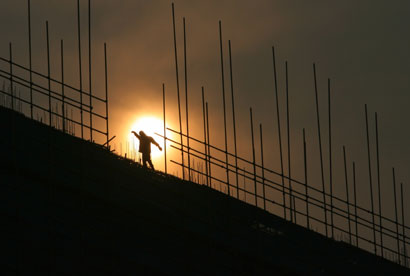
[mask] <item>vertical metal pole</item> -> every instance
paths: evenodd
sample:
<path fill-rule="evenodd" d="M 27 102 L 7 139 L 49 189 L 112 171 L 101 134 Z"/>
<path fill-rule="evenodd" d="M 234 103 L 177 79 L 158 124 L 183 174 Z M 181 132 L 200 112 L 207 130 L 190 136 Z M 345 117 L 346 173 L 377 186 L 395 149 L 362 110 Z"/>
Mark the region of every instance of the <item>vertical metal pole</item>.
<path fill-rule="evenodd" d="M 397 202 L 396 185 L 395 176 L 395 172 L 394 168 L 392 168 L 393 178 L 393 185 L 395 210 L 396 231 L 397 236 L 396 241 L 397 239 L 397 247 L 398 259 L 398 263 L 401 264 L 400 244 L 399 233 L 398 217 Z"/>
<path fill-rule="evenodd" d="M 345 178 L 346 192 L 347 209 L 348 219 L 349 238 L 349 243 L 352 244 L 352 235 L 351 230 L 350 215 L 350 211 L 349 194 L 348 183 L 347 166 L 346 155 L 345 146 L 343 146 L 344 167 Z"/>
<path fill-rule="evenodd" d="M 289 111 L 289 107 L 288 78 L 288 64 L 286 60 L 285 64 L 286 84 L 286 103 L 287 123 L 287 147 L 288 153 L 287 151 L 288 157 L 288 173 L 289 195 L 290 215 L 291 222 L 293 222 L 294 218 L 293 206 L 292 193 L 291 169 L 291 158 L 290 154 L 291 150 L 290 141 L 290 124 Z"/>
<path fill-rule="evenodd" d="M 370 192 L 371 202 L 371 207 L 372 221 L 373 231 L 374 251 L 377 255 L 376 238 L 375 225 L 374 220 L 375 222 L 374 214 L 374 210 L 373 193 L 372 176 L 371 165 L 370 150 L 369 133 L 368 120 L 367 105 L 365 105 L 366 128 L 367 147 L 368 155 L 369 175 Z"/>
<path fill-rule="evenodd" d="M 188 166 L 188 180 L 191 181 L 191 176 L 190 157 L 190 153 L 189 138 L 190 140 L 189 133 L 189 122 L 188 103 L 188 89 L 187 82 L 188 84 L 187 75 L 187 66 L 186 47 L 186 30 L 185 17 L 183 17 L 183 32 L 184 52 L 184 71 L 185 89 L 186 115 L 187 137 L 187 146 Z"/>
<path fill-rule="evenodd" d="M 165 85 L 163 82 L 162 86 L 163 90 L 163 115 L 164 133 L 164 158 L 165 172 L 167 175 L 167 153 L 166 144 L 167 140 L 166 133 L 166 104 L 165 89 Z"/>
<path fill-rule="evenodd" d="M 75 126 L 73 122 L 70 122 L 71 126 L 71 134 L 74 135 L 75 135 Z M 73 109 L 70 110 L 71 114 L 71 119 L 73 119 Z"/>
<path fill-rule="evenodd" d="M 307 152 L 306 145 L 305 128 L 303 128 L 303 140 L 304 158 L 304 171 L 305 179 L 304 177 L 305 182 L 305 186 L 306 202 L 306 214 L 307 222 L 306 220 L 307 225 L 307 229 L 310 229 L 310 225 L 309 208 L 309 204 L 308 185 L 308 180 L 307 161 Z"/>
<path fill-rule="evenodd" d="M 55 111 L 56 115 L 57 125 L 57 129 L 60 129 L 61 124 L 59 118 L 58 113 L 59 115 L 58 103 L 56 103 L 56 113 Z"/>
<path fill-rule="evenodd" d="M 107 134 L 106 132 L 107 138 L 107 149 L 110 149 L 109 142 L 109 124 L 108 105 L 108 72 L 107 53 L 107 47 L 105 42 L 104 44 L 104 52 L 105 70 L 105 95 L 106 113 L 106 128 Z"/>
<path fill-rule="evenodd" d="M 404 266 L 408 267 L 407 266 L 407 258 L 406 241 L 405 224 L 405 220 L 404 209 L 405 211 L 404 205 L 403 188 L 403 183 L 401 183 L 400 187 L 401 191 L 401 195 L 402 219 L 402 224 L 403 242 L 403 246 L 404 262 Z"/>
<path fill-rule="evenodd" d="M 64 49 L 64 44 L 62 39 L 61 42 L 61 64 L 61 80 L 62 98 L 62 128 L 64 133 L 66 132 L 65 125 L 66 124 L 65 117 L 65 103 L 64 78 L 64 53 L 63 55 Z"/>
<path fill-rule="evenodd" d="M 65 128 L 67 133 L 69 133 L 69 128 L 68 130 L 69 126 L 69 121 L 66 119 L 69 118 L 68 113 L 68 109 L 65 109 L 65 116 L 64 118 L 66 127 L 65 125 Z"/>
<path fill-rule="evenodd" d="M 2 94 L 1 97 L 1 103 L 4 107 L 6 104 L 6 96 Z M 2 91 L 6 92 L 5 84 L 5 80 L 3 80 L 2 89 Z"/>
<path fill-rule="evenodd" d="M 232 104 L 233 124 L 234 146 L 235 164 L 235 169 L 236 173 L 235 173 L 237 189 L 237 197 L 239 200 L 239 189 L 238 168 L 237 147 L 236 130 L 236 126 L 235 105 L 234 97 L 233 78 L 233 72 L 232 59 L 231 42 L 232 41 L 228 40 L 229 50 L 230 71 L 230 75 L 231 93 Z"/>
<path fill-rule="evenodd" d="M 207 140 L 206 121 L 206 116 L 205 103 L 204 88 L 202 85 L 201 89 L 202 95 L 202 108 L 203 114 L 204 132 L 204 145 L 205 161 L 206 179 L 206 185 L 209 186 L 208 177 L 209 179 L 208 170 L 208 155 L 207 144 Z"/>
<path fill-rule="evenodd" d="M 381 256 L 384 257 L 383 235 L 382 216 L 381 196 L 380 179 L 380 167 L 379 148 L 379 143 L 378 124 L 378 119 L 377 112 L 375 112 L 375 117 L 376 137 L 376 144 L 377 164 L 377 177 L 378 189 L 379 217 L 380 237 L 380 243 Z"/>
<path fill-rule="evenodd" d="M 280 164 L 282 185 L 283 207 L 284 217 L 285 221 L 287 219 L 286 208 L 286 197 L 284 180 L 283 159 L 282 147 L 281 130 L 280 118 L 279 101 L 278 95 L 277 78 L 276 63 L 274 46 L 272 48 L 273 63 L 274 79 L 275 92 L 276 106 L 277 119 L 278 131 L 279 151 L 280 157 Z"/>
<path fill-rule="evenodd" d="M 33 119 L 33 102 L 32 83 L 32 55 L 31 28 L 31 2 L 32 1 L 28 0 L 28 27 L 29 45 L 29 69 L 30 87 L 30 109 L 31 119 Z"/>
<path fill-rule="evenodd" d="M 89 81 L 90 107 L 90 141 L 93 142 L 93 136 L 92 115 L 93 111 L 92 100 L 92 70 L 91 43 L 91 0 L 88 0 L 88 25 L 89 31 L 88 29 L 89 39 Z"/>
<path fill-rule="evenodd" d="M 181 112 L 180 99 L 179 76 L 178 67 L 177 45 L 176 38 L 175 18 L 174 7 L 174 3 L 172 3 L 172 17 L 173 27 L 174 45 L 175 55 L 176 75 L 177 94 L 178 104 L 179 124 L 180 139 L 181 147 L 181 154 L 182 172 L 182 176 L 185 180 L 184 157 L 183 145 L 182 128 Z"/>
<path fill-rule="evenodd" d="M 321 176 L 322 183 L 323 199 L 323 204 L 325 224 L 325 229 L 326 237 L 328 237 L 328 230 L 327 213 L 326 192 L 325 188 L 324 173 L 323 155 L 322 146 L 321 136 L 320 119 L 319 103 L 318 98 L 317 80 L 316 73 L 316 67 L 314 63 L 313 66 L 314 82 L 315 94 L 316 110 L 318 130 L 318 134 L 319 150 L 320 156 Z"/>
<path fill-rule="evenodd" d="M 253 120 L 252 112 L 252 108 L 250 108 L 250 121 L 251 129 L 252 147 L 253 164 L 254 176 L 254 181 L 255 199 L 255 206 L 258 206 L 257 201 L 257 190 L 256 175 L 256 171 L 255 154 L 254 137 Z"/>
<path fill-rule="evenodd" d="M 208 150 L 208 154 L 209 176 L 209 186 L 212 187 L 212 182 L 211 165 L 212 165 L 210 161 L 211 161 L 210 143 L 210 139 L 209 122 L 208 104 L 208 102 L 206 102 L 206 116 L 207 132 Z"/>
<path fill-rule="evenodd" d="M 21 114 L 23 111 L 22 107 L 22 103 L 21 100 L 19 102 L 19 108 Z M 19 98 L 20 100 L 21 98 L 21 91 L 19 88 Z"/>
<path fill-rule="evenodd" d="M 330 79 L 328 79 L 328 113 L 329 133 L 329 173 L 330 197 L 330 208 L 331 230 L 333 240 L 334 238 L 334 231 L 333 212 L 333 181 L 332 154 L 332 149 L 331 122 L 331 107 L 330 86 Z"/>
<path fill-rule="evenodd" d="M 11 105 L 13 111 L 14 109 L 14 103 L 13 86 L 13 59 L 12 48 L 12 44 L 10 41 L 9 45 L 9 49 L 10 67 L 10 78 L 11 96 Z"/>
<path fill-rule="evenodd" d="M 84 138 L 83 127 L 83 93 L 82 74 L 82 64 L 81 45 L 81 31 L 80 12 L 80 0 L 77 0 L 77 9 L 78 29 L 78 44 L 79 64 L 79 80 L 80 100 L 80 108 L 81 126 L 80 124 L 81 130 L 81 136 L 82 140 Z"/>
<path fill-rule="evenodd" d="M 46 31 L 47 49 L 47 71 L 48 89 L 49 107 L 49 124 L 51 127 L 52 123 L 52 111 L 51 92 L 51 75 L 50 56 L 50 49 L 49 32 L 49 28 L 48 21 L 46 21 Z"/>
<path fill-rule="evenodd" d="M 358 224 L 357 207 L 357 198 L 356 181 L 356 175 L 355 162 L 353 162 L 353 185 L 354 191 L 353 189 L 354 197 L 354 201 L 355 219 L 355 225 L 356 243 L 357 248 L 358 246 L 359 237 L 358 232 Z"/>
<path fill-rule="evenodd" d="M 223 105 L 224 125 L 224 129 L 225 147 L 226 165 L 226 169 L 227 185 L 228 195 L 230 195 L 229 173 L 228 162 L 228 154 L 227 137 L 226 116 L 225 92 L 224 77 L 224 64 L 223 55 L 222 36 L 222 32 L 221 21 L 219 21 L 219 31 L 220 45 L 221 65 L 222 88 Z"/>
<path fill-rule="evenodd" d="M 263 146 L 263 135 L 262 124 L 260 124 L 260 139 L 261 153 L 261 157 L 262 175 L 262 180 L 263 204 L 264 210 L 266 210 L 266 204 L 265 187 L 265 180 L 264 167 L 264 163 Z"/>

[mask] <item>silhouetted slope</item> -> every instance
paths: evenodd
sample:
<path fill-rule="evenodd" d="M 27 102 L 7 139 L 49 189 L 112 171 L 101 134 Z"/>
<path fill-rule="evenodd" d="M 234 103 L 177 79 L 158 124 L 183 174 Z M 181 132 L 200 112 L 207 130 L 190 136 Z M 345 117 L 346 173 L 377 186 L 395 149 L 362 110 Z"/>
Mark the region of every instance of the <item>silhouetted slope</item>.
<path fill-rule="evenodd" d="M 1 180 L 0 203 L 1 225 L 1 275 L 106 275 L 134 275 L 138 273 L 176 275 L 186 274 L 197 275 L 394 275 L 410 273 L 407 269 L 356 248 L 329 239 L 209 188 L 144 169 L 111 153 L 99 146 L 65 134 L 6 109 L 0 107 L 0 122 L 3 130 L 0 137 L 1 153 Z"/>

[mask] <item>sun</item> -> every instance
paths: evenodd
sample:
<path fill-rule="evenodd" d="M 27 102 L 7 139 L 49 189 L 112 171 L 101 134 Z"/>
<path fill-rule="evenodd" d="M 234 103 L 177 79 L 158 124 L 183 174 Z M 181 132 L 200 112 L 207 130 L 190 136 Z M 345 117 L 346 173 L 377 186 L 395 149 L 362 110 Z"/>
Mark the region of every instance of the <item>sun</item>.
<path fill-rule="evenodd" d="M 150 116 L 152 117 L 142 117 L 138 118 L 132 126 L 130 132 L 130 140 L 134 139 L 136 150 L 138 152 L 139 145 L 139 141 L 131 132 L 134 131 L 138 133 L 142 130 L 149 136 L 153 137 L 156 142 L 162 147 L 164 143 L 164 139 L 154 133 L 157 133 L 163 135 L 164 131 L 164 127 L 163 120 Z M 151 145 L 151 155 L 153 159 L 160 157 L 164 154 L 155 145 Z"/>

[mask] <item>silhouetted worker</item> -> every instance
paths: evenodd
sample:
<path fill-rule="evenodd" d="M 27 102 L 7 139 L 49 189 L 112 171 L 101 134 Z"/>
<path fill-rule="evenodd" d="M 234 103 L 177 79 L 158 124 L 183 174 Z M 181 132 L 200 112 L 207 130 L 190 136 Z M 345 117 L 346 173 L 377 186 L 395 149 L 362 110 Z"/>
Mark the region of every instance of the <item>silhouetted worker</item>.
<path fill-rule="evenodd" d="M 148 162 L 148 163 L 153 170 L 155 168 L 154 167 L 151 160 L 151 143 L 155 145 L 162 151 L 162 149 L 160 146 L 152 137 L 148 136 L 142 131 L 139 132 L 139 135 L 134 131 L 131 132 L 138 138 L 140 142 L 139 146 L 139 150 L 142 154 L 143 166 L 147 168 L 146 162 Z"/>

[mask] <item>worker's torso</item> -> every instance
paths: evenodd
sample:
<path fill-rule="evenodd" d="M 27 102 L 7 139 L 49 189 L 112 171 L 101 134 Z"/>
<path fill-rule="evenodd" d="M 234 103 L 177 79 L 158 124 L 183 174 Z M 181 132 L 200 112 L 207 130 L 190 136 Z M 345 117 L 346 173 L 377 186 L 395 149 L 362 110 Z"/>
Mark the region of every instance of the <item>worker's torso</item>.
<path fill-rule="evenodd" d="M 141 137 L 140 142 L 139 148 L 139 152 L 144 153 L 148 153 L 148 155 L 151 151 L 151 148 L 150 143 L 151 145 L 151 141 L 150 137 Z"/>

